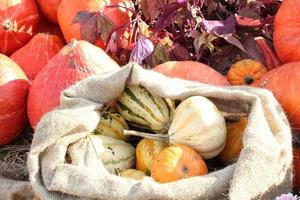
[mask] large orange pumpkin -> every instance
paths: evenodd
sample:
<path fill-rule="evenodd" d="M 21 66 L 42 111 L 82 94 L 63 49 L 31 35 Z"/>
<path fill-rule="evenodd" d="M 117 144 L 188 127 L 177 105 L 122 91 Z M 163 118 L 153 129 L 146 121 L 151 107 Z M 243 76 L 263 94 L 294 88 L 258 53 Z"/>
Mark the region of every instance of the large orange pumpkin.
<path fill-rule="evenodd" d="M 13 59 L 24 71 L 31 82 L 46 64 L 50 61 L 51 58 L 57 54 L 64 45 L 62 41 L 58 36 L 50 34 L 44 33 L 40 33 L 36 35 L 24 46 L 11 55 L 11 59 Z"/>
<path fill-rule="evenodd" d="M 284 0 L 275 17 L 274 26 L 274 35 L 273 40 L 275 49 L 280 59 L 283 63 L 295 61 L 300 61 L 300 53 L 299 49 L 300 45 L 300 13 L 299 15 L 300 7 L 300 0 Z"/>
<path fill-rule="evenodd" d="M 59 106 L 60 95 L 63 90 L 80 80 L 92 75 L 118 70 L 121 67 L 114 61 L 101 49 L 85 41 L 76 41 L 74 40 L 66 46 L 56 55 L 50 61 L 40 72 L 32 83 L 28 98 L 28 108 L 27 106 L 29 121 L 34 129 L 37 124 L 43 115 Z"/>
<path fill-rule="evenodd" d="M 23 46 L 29 41 L 36 31 L 39 19 L 39 15 L 37 7 L 34 0 L 0 0 L 0 53 L 8 55 L 12 54 L 16 50 Z"/>
<path fill-rule="evenodd" d="M 244 59 L 233 64 L 227 74 L 227 79 L 231 85 L 249 85 L 253 83 L 255 81 L 262 77 L 267 71 L 266 67 L 261 63 L 258 61 L 253 60 L 249 59 Z"/>
<path fill-rule="evenodd" d="M 22 131 L 25 125 L 26 121 L 26 101 L 29 88 L 29 82 L 25 74 L 19 66 L 9 58 L 2 54 L 0 54 L 0 145 L 6 144 L 14 140 Z"/>
<path fill-rule="evenodd" d="M 287 63 L 266 73 L 260 80 L 254 82 L 253 86 L 264 88 L 270 90 L 274 95 L 277 99 L 283 108 L 286 113 L 291 125 L 294 130 L 299 131 L 300 129 L 300 106 L 299 102 L 300 96 L 300 62 L 290 62 L 292 63 Z"/>
<path fill-rule="evenodd" d="M 125 9 L 120 7 L 115 7 L 120 4 L 122 6 L 128 7 L 128 3 L 127 0 L 71 0 L 73 1 L 67 0 L 62 0 L 62 1 L 58 8 L 58 21 L 65 38 L 68 43 L 72 38 L 79 40 L 85 39 L 80 31 L 82 24 L 78 23 L 74 23 L 76 17 L 77 19 L 80 12 L 84 12 L 92 14 L 96 12 L 100 12 L 102 11 L 105 16 L 114 23 L 114 27 L 117 28 L 128 24 L 130 20 L 131 12 Z M 97 42 L 96 40 L 96 45 L 102 48 L 106 46 L 107 41 L 103 41 L 99 35 Z M 89 21 L 93 26 L 93 22 Z M 90 28 L 89 32 L 93 31 Z M 111 7 L 105 7 L 109 5 Z M 84 17 L 86 15 L 81 15 Z"/>
<path fill-rule="evenodd" d="M 62 0 L 36 0 L 42 12 L 50 22 L 57 24 L 58 24 L 57 15 L 57 11 L 58 7 Z"/>
<path fill-rule="evenodd" d="M 179 145 L 173 145 L 168 147 L 161 151 L 157 158 L 153 162 L 151 173 L 151 177 L 156 181 L 161 183 L 165 183 L 174 181 L 185 178 L 196 176 L 204 175 L 208 173 L 208 169 L 206 164 L 200 155 L 196 151 L 189 147 L 185 145 L 177 144 Z"/>
<path fill-rule="evenodd" d="M 204 64 L 198 62 L 190 61 L 170 61 L 159 65 L 153 68 L 154 71 L 161 73 L 167 76 L 175 78 L 179 78 L 187 80 L 200 82 L 210 84 L 221 86 L 228 86 L 229 84 L 225 77 L 223 76 L 215 70 L 208 66 Z"/>

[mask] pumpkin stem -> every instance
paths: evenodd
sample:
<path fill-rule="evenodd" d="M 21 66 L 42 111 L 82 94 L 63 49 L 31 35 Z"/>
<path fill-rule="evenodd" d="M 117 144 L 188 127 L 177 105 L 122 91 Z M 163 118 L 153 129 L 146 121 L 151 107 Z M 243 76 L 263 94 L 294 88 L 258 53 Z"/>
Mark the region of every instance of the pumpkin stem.
<path fill-rule="evenodd" d="M 248 85 L 252 84 L 253 82 L 254 81 L 252 76 L 248 75 L 247 74 L 244 78 L 244 82 Z"/>
<path fill-rule="evenodd" d="M 144 132 L 129 130 L 125 130 L 123 131 L 124 135 L 129 135 L 142 137 L 152 139 L 161 141 L 166 142 L 170 141 L 169 140 L 169 136 L 166 134 L 153 134 Z"/>

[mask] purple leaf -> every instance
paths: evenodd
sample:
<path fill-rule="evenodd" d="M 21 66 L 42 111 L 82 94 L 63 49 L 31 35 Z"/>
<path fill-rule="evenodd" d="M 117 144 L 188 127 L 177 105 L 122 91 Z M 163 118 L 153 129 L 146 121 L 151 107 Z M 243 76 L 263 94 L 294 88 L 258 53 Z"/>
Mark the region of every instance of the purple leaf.
<path fill-rule="evenodd" d="M 131 53 L 130 60 L 130 62 L 135 62 L 139 64 L 143 64 L 143 60 L 150 56 L 152 53 L 154 49 L 154 47 L 153 43 L 149 40 L 143 37 L 141 37 L 137 42 Z"/>
<path fill-rule="evenodd" d="M 216 35 L 231 34 L 235 33 L 235 29 L 236 27 L 237 21 L 234 15 L 230 16 L 224 21 L 222 20 L 207 20 L 203 18 L 202 19 L 202 24 L 204 27 L 204 28 L 208 33 Z"/>
<path fill-rule="evenodd" d="M 162 9 L 164 9 L 162 14 L 157 21 L 155 25 L 155 29 L 158 33 L 159 32 L 171 24 L 178 18 L 179 14 L 178 10 L 181 6 L 181 4 L 176 3 L 172 3 L 170 4 L 169 4 Z"/>
<path fill-rule="evenodd" d="M 171 60 L 177 60 L 179 61 L 190 60 L 190 55 L 187 49 L 183 46 L 177 43 L 174 43 L 170 50 L 169 55 Z"/>
<path fill-rule="evenodd" d="M 247 52 L 240 41 L 238 40 L 240 39 L 236 38 L 233 34 L 224 34 L 219 37 L 221 37 L 225 39 L 228 43 L 232 44 L 240 49 L 246 53 L 247 53 Z"/>

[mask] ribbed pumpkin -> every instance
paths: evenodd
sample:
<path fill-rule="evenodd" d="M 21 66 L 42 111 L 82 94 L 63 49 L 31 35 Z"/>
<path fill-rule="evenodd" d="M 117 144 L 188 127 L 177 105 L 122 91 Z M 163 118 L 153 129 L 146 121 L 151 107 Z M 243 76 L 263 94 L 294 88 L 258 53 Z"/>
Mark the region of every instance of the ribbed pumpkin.
<path fill-rule="evenodd" d="M 241 118 L 238 122 L 230 123 L 232 124 L 227 125 L 227 134 L 226 143 L 225 147 L 218 157 L 222 162 L 227 163 L 231 163 L 235 162 L 238 158 L 243 146 L 242 138 L 243 139 L 244 132 L 247 126 L 247 118 Z"/>
<path fill-rule="evenodd" d="M 95 74 L 99 74 L 119 70 L 119 65 L 114 61 L 101 49 L 85 41 L 76 41 L 74 40 L 66 46 L 55 56 L 51 60 L 40 72 L 33 82 L 28 98 L 28 114 L 30 122 L 34 129 L 37 124 L 43 115 L 59 106 L 59 102 L 61 91 L 72 85 L 78 81 Z"/>
<path fill-rule="evenodd" d="M 0 53 L 4 54 L 9 55 L 27 43 L 35 33 L 36 31 L 39 19 L 39 15 L 37 7 L 34 0 L 0 0 Z"/>
<path fill-rule="evenodd" d="M 190 177 L 204 175 L 208 173 L 208 169 L 206 164 L 199 154 L 196 151 L 189 147 L 184 145 L 173 145 L 164 149 L 158 156 L 154 161 L 152 166 L 151 177 L 156 181 L 161 183 L 165 183 L 174 181 Z"/>
<path fill-rule="evenodd" d="M 92 137 L 91 135 L 91 140 L 94 146 L 99 157 L 102 161 L 105 167 L 110 173 L 117 174 L 118 169 L 120 171 L 134 167 L 135 163 L 135 149 L 132 145 L 121 140 L 118 140 L 110 137 L 99 135 L 93 135 Z"/>
<path fill-rule="evenodd" d="M 134 169 L 127 169 L 125 170 L 121 172 L 120 171 L 120 176 L 125 178 L 129 178 L 137 180 L 142 180 L 145 176 L 146 178 L 146 174 L 144 172 Z"/>
<path fill-rule="evenodd" d="M 227 79 L 231 85 L 249 85 L 253 83 L 255 81 L 261 78 L 267 71 L 266 67 L 261 63 L 258 61 L 249 59 L 245 59 L 239 61 L 232 65 L 227 75 Z"/>
<path fill-rule="evenodd" d="M 270 71 L 266 74 L 259 80 L 252 85 L 254 86 L 267 89 L 271 91 L 279 102 L 283 108 L 289 120 L 291 127 L 296 131 L 300 131 L 300 108 L 299 104 L 300 94 L 300 62 L 290 62 L 292 63 L 287 63 L 281 66 Z"/>
<path fill-rule="evenodd" d="M 153 70 L 169 77 L 175 78 L 179 78 L 187 80 L 216 85 L 221 86 L 228 86 L 229 84 L 225 77 L 223 76 L 212 68 L 202 63 L 191 61 L 170 61 L 159 65 L 153 68 Z"/>
<path fill-rule="evenodd" d="M 130 135 L 135 135 L 168 142 L 171 144 L 184 144 L 194 149 L 199 152 L 204 159 L 208 159 L 217 156 L 223 149 L 225 145 L 226 141 L 226 128 L 225 119 L 221 113 L 215 105 L 208 99 L 204 97 L 200 96 L 193 96 L 186 99 L 176 108 L 173 120 L 167 134 L 149 134 L 141 132 L 133 131 L 129 131 L 125 130 L 124 133 Z"/>
<path fill-rule="evenodd" d="M 19 66 L 9 58 L 1 53 L 0 56 L 0 145 L 6 144 L 14 140 L 22 131 L 25 125 L 26 121 L 26 102 L 27 96 L 29 89 L 30 84 L 25 74 Z"/>
<path fill-rule="evenodd" d="M 97 134 L 108 136 L 113 138 L 118 139 L 125 141 L 129 140 L 128 139 L 128 136 L 126 136 L 123 134 L 123 130 L 128 128 L 127 122 L 124 119 L 120 114 L 112 112 L 113 111 L 106 111 L 102 113 L 101 114 L 101 118 L 99 124 L 98 123 L 96 130 L 94 131 L 96 135 Z"/>
<path fill-rule="evenodd" d="M 40 9 L 42 12 L 50 22 L 57 24 L 58 24 L 57 15 L 57 11 L 58 7 L 62 0 L 36 0 Z"/>
<path fill-rule="evenodd" d="M 152 93 L 145 88 L 141 86 L 135 86 L 127 85 L 125 88 L 124 93 L 118 98 L 117 103 L 117 109 L 122 116 L 133 126 L 153 131 L 157 133 L 165 133 L 167 132 L 173 116 L 173 108 L 170 103 L 165 99 L 158 96 Z"/>
<path fill-rule="evenodd" d="M 273 38 L 274 46 L 280 60 L 284 63 L 296 61 L 300 61 L 300 53 L 299 49 L 300 45 L 300 17 L 299 13 L 300 7 L 300 0 L 284 0 L 276 14 L 274 22 L 274 31 Z"/>
<path fill-rule="evenodd" d="M 119 5 L 126 7 L 129 7 L 129 1 L 125 0 L 71 0 L 73 1 L 67 0 L 62 0 L 58 8 L 58 21 L 63 33 L 66 40 L 68 42 L 73 38 L 78 40 L 85 39 L 82 37 L 84 34 L 80 32 L 80 27 L 83 26 L 79 23 L 74 23 L 76 16 L 81 12 L 93 14 L 93 13 L 103 11 L 103 13 L 114 25 L 114 29 L 120 27 L 129 23 L 131 16 L 131 12 L 121 7 L 116 6 Z M 100 35 L 96 44 L 98 46 L 104 49 L 106 41 L 102 41 Z M 96 22 L 91 18 L 88 19 L 91 21 L 87 21 L 86 25 L 91 25 L 92 28 Z M 82 21 L 86 20 L 82 17 Z M 85 17 L 84 15 L 81 16 Z"/>
<path fill-rule="evenodd" d="M 147 174 L 148 175 L 150 175 L 152 166 L 153 160 L 155 160 L 158 155 L 164 148 L 168 146 L 168 144 L 164 142 L 150 139 L 146 138 L 143 138 L 138 144 L 136 148 L 136 169 L 141 171 Z"/>
<path fill-rule="evenodd" d="M 23 70 L 26 74 L 30 81 L 33 81 L 37 75 L 42 69 L 50 61 L 52 57 L 56 55 L 64 45 L 62 40 L 58 36 L 50 34 L 44 33 L 40 33 L 36 35 L 24 46 L 11 55 L 11 59 L 15 61 Z"/>

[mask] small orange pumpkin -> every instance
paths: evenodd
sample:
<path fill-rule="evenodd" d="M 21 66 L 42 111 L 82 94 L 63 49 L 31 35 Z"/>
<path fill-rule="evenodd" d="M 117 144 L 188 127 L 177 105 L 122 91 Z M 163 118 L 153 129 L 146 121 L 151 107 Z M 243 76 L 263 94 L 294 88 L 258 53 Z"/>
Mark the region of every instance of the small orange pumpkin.
<path fill-rule="evenodd" d="M 179 145 L 173 145 L 166 148 L 162 151 L 160 153 L 157 157 L 153 162 L 151 173 L 152 178 L 156 181 L 161 183 L 165 183 L 174 181 L 185 178 L 196 176 L 204 175 L 208 173 L 208 169 L 206 164 L 200 155 L 196 151 L 189 147 L 185 145 L 177 144 Z"/>
<path fill-rule="evenodd" d="M 247 118 L 241 118 L 238 122 L 232 123 L 228 125 L 227 126 L 227 134 L 226 143 L 225 147 L 219 156 L 218 156 L 221 161 L 225 163 L 231 163 L 236 161 L 242 149 L 243 145 L 242 141 L 244 133 L 246 127 L 248 122 Z"/>
<path fill-rule="evenodd" d="M 266 67 L 261 63 L 258 61 L 250 59 L 244 59 L 240 61 L 239 61 L 232 65 L 227 75 L 227 79 L 231 85 L 249 85 L 253 83 L 255 81 L 261 78 L 267 71 Z"/>
<path fill-rule="evenodd" d="M 148 175 L 150 175 L 153 160 L 155 160 L 158 155 L 164 148 L 168 146 L 168 144 L 164 142 L 156 140 L 149 139 L 147 138 L 143 138 L 138 144 L 136 148 L 136 169 L 141 171 L 147 174 Z"/>

